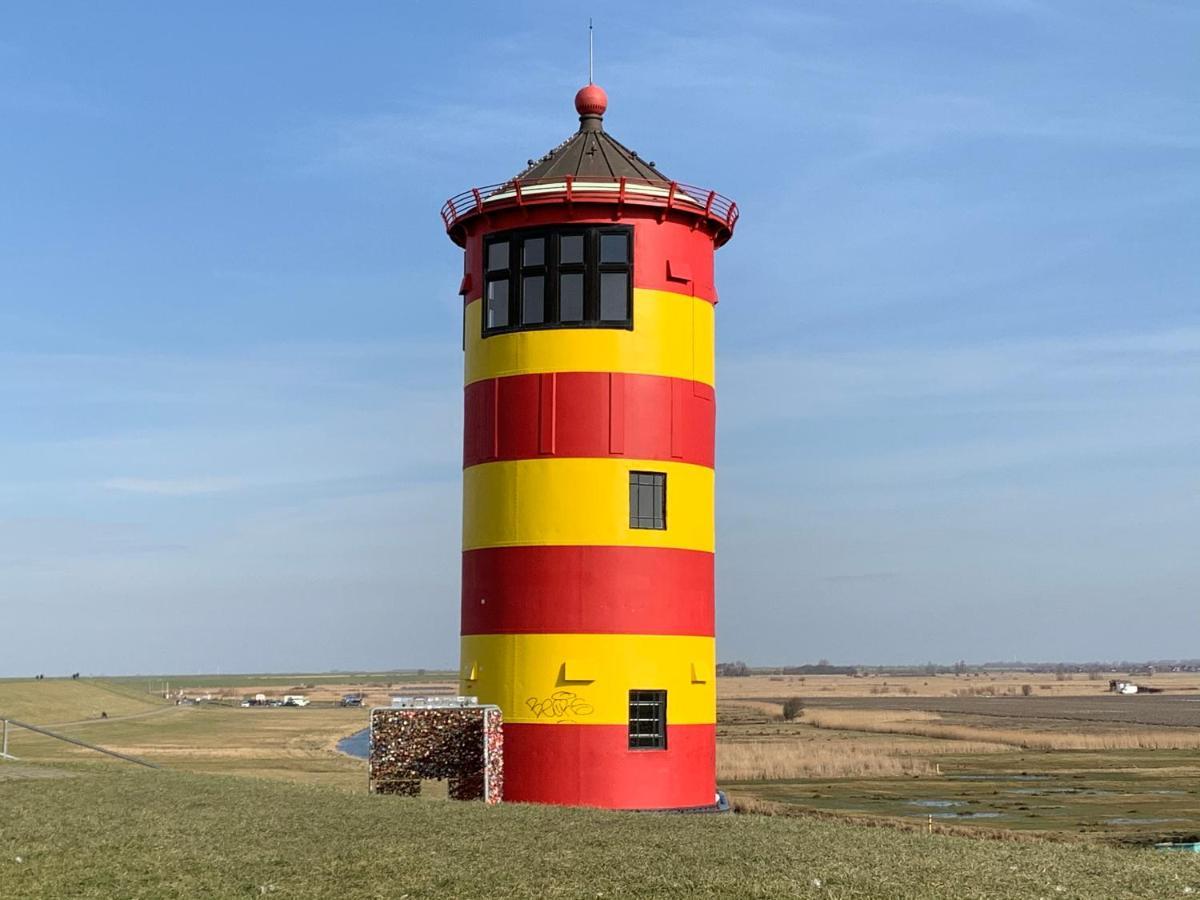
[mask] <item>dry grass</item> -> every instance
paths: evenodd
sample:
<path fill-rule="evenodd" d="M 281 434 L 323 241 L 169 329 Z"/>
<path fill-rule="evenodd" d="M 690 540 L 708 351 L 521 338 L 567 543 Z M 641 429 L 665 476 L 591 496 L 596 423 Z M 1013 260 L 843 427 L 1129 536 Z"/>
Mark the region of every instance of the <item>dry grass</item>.
<path fill-rule="evenodd" d="M 816 728 L 890 734 L 904 734 L 960 742 L 981 742 L 1035 750 L 1145 750 L 1200 749 L 1200 729 L 1141 729 L 1099 733 L 1052 732 L 944 724 L 936 713 L 913 711 L 861 710 L 808 710 L 802 722 Z"/>
<path fill-rule="evenodd" d="M 782 716 L 783 704 L 769 701 L 739 700 L 730 700 L 719 703 L 719 717 L 722 712 L 728 713 L 730 718 L 744 718 L 748 715 L 756 718 L 762 716 L 768 719 L 775 719 Z"/>
<path fill-rule="evenodd" d="M 75 779 L 0 782 L 4 826 L 0 834 L 0 895 L 25 900 L 59 900 L 66 897 L 242 898 L 267 896 L 299 900 L 365 900 L 382 897 L 707 897 L 886 898 L 1007 900 L 1015 897 L 1162 898 L 1194 893 L 1198 878 L 1192 860 L 1160 853 L 1138 853 L 1083 844 L 999 843 L 928 833 L 928 822 L 906 822 L 890 828 L 869 828 L 811 814 L 794 816 L 687 816 L 624 814 L 520 804 L 435 803 L 351 794 L 324 786 L 295 786 L 254 779 L 221 778 L 110 767 Z"/>
<path fill-rule="evenodd" d="M 843 811 L 831 811 L 768 800 L 732 792 L 729 797 L 733 810 L 738 813 L 774 817 L 794 817 L 833 822 L 851 823 L 858 827 L 881 828 L 912 833 L 948 835 L 979 839 L 1038 844 L 1058 844 L 1080 840 L 1074 835 L 1023 831 L 983 827 L 977 825 L 959 826 L 938 822 L 915 821 L 910 818 L 859 814 Z"/>
<path fill-rule="evenodd" d="M 805 676 L 759 675 L 744 677 L 723 677 L 718 679 L 718 695 L 723 699 L 774 697 L 797 695 L 824 699 L 897 695 L 908 697 L 993 696 L 1020 696 L 1024 685 L 1029 683 L 1038 696 L 1085 696 L 1105 693 L 1109 678 L 1128 679 L 1128 673 L 1103 672 L 1092 678 L 1079 673 L 1069 680 L 1058 681 L 1053 673 L 990 672 L 984 675 L 888 676 L 810 675 Z M 1176 692 L 1200 691 L 1200 676 L 1196 673 L 1158 673 L 1151 678 L 1140 676 L 1133 680 Z"/>
<path fill-rule="evenodd" d="M 155 697 L 113 687 L 103 681 L 59 679 L 40 680 L 0 680 L 0 715 L 37 724 L 55 724 L 95 719 L 99 720 L 103 712 L 112 718 L 151 712 L 164 708 L 165 704 Z"/>
<path fill-rule="evenodd" d="M 786 744 L 722 743 L 718 745 L 718 778 L 729 782 L 785 780 L 801 778 L 864 777 L 885 777 L 930 774 L 935 768 L 926 760 L 892 754 L 878 747 L 843 743 L 819 745 L 808 742 Z"/>

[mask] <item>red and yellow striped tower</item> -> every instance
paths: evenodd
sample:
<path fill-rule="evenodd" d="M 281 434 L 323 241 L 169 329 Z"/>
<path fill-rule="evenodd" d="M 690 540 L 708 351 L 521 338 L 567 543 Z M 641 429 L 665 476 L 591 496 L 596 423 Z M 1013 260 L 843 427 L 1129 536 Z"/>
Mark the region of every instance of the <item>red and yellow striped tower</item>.
<path fill-rule="evenodd" d="M 675 183 L 603 131 L 606 93 L 590 84 L 576 95 L 580 131 L 509 181 L 459 194 L 442 209 L 449 235 L 465 249 L 464 302 L 465 397 L 462 598 L 462 691 L 501 706 L 505 724 L 505 800 L 637 809 L 710 807 L 715 800 L 714 501 L 714 251 L 732 235 L 737 206 L 714 192 Z"/>

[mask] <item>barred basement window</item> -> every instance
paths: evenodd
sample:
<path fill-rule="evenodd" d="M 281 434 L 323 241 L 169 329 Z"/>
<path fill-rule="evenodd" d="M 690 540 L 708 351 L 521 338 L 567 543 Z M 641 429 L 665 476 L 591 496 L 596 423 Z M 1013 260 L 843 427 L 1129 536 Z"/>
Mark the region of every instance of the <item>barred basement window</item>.
<path fill-rule="evenodd" d="M 629 695 L 629 749 L 667 749 L 666 718 L 667 691 L 662 690 L 630 690 Z"/>
<path fill-rule="evenodd" d="M 630 501 L 630 528 L 666 530 L 666 473 L 631 471 L 629 483 Z"/>
<path fill-rule="evenodd" d="M 484 247 L 485 313 L 483 317 L 483 336 L 521 330 L 567 327 L 632 329 L 632 229 L 626 226 L 595 226 L 530 229 L 486 236 Z"/>

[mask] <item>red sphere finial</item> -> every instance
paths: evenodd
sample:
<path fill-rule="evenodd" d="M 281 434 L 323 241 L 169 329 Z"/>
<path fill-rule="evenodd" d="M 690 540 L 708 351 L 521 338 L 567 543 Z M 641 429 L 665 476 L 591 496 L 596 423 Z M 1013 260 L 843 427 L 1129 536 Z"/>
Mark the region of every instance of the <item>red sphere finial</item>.
<path fill-rule="evenodd" d="M 597 84 L 588 84 L 578 91 L 575 98 L 575 108 L 580 116 L 603 116 L 606 110 L 608 100 L 606 92 Z"/>

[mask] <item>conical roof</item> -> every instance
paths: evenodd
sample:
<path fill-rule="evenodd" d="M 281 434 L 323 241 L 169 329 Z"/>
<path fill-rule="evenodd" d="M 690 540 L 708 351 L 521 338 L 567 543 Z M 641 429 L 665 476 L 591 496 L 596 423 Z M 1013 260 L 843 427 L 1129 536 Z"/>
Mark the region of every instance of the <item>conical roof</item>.
<path fill-rule="evenodd" d="M 538 160 L 531 160 L 527 168 L 513 177 L 513 181 L 529 182 L 552 179 L 561 179 L 568 175 L 581 179 L 594 178 L 611 179 L 630 178 L 670 184 L 670 179 L 606 132 L 603 128 L 603 115 L 607 107 L 607 97 L 602 88 L 594 84 L 586 86 L 577 93 L 575 103 L 580 116 L 580 126 L 577 132 Z"/>
<path fill-rule="evenodd" d="M 716 246 L 721 246 L 730 238 L 739 215 L 737 204 L 713 190 L 677 183 L 603 130 L 603 116 L 607 107 L 607 96 L 601 87 L 590 83 L 576 94 L 575 105 L 580 117 L 580 130 L 506 182 L 468 189 L 448 199 L 440 212 L 450 238 L 465 247 L 474 219 L 511 209 L 567 203 L 649 207 L 671 211 L 670 215 L 699 218 L 711 232 Z"/>

